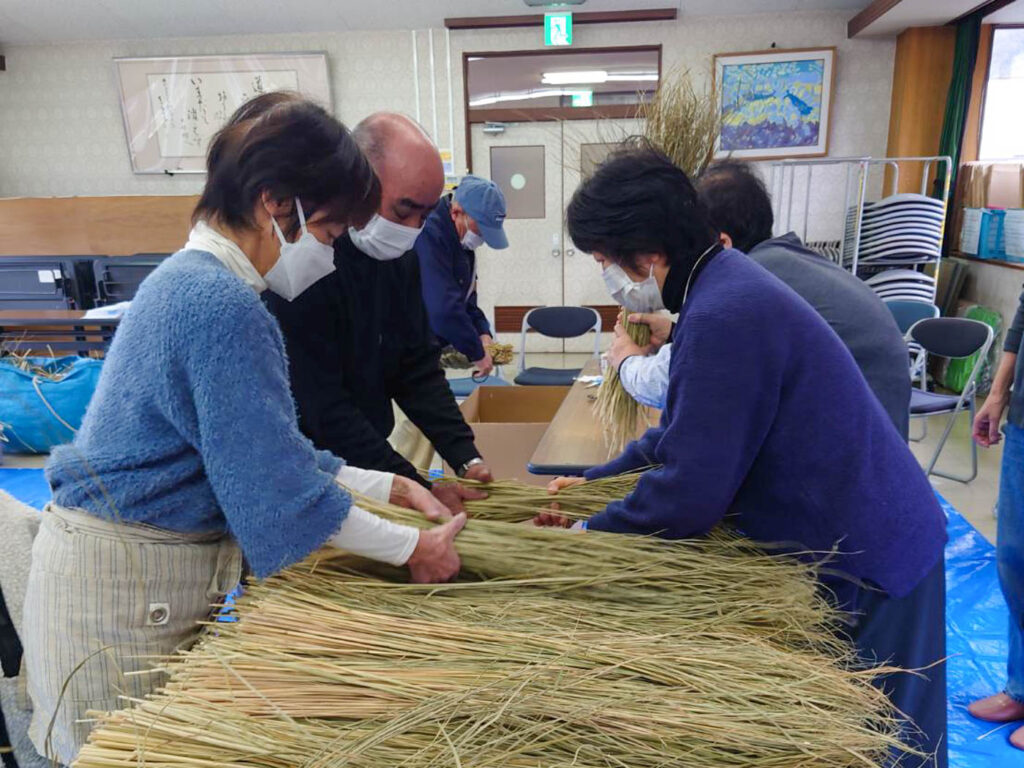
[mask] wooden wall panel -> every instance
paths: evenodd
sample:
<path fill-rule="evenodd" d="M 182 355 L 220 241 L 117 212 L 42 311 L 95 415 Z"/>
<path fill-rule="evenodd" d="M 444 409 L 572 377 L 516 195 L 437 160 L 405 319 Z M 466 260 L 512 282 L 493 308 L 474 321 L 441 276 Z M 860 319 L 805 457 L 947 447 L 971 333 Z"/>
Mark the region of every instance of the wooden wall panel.
<path fill-rule="evenodd" d="M 30 198 L 0 198 L 0 255 L 61 255 L 130 255 L 138 253 L 154 253 L 175 252 L 185 244 L 190 228 L 190 218 L 197 196 L 121 196 L 115 197 Z"/>
<path fill-rule="evenodd" d="M 898 36 L 895 57 L 887 153 L 889 157 L 907 156 L 930 156 L 938 153 L 947 95 L 951 77 L 956 31 L 953 26 L 909 28 Z M 910 164 L 901 169 L 898 192 L 919 192 L 921 168 Z"/>
<path fill-rule="evenodd" d="M 960 159 L 961 164 L 978 160 L 980 145 L 980 134 L 984 101 L 990 64 L 994 25 L 982 24 L 977 57 L 972 79 L 971 97 L 965 126 Z"/>
<path fill-rule="evenodd" d="M 528 311 L 537 307 L 528 305 L 495 306 L 495 333 L 521 333 L 523 318 Z M 588 305 L 597 310 L 601 317 L 602 325 L 602 331 L 607 332 L 612 331 L 621 308 L 617 305 Z"/>

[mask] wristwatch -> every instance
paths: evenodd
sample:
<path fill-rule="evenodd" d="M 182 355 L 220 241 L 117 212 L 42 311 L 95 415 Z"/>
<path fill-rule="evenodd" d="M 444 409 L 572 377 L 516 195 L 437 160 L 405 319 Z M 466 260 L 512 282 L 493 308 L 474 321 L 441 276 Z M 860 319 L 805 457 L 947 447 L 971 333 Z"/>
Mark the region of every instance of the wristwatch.
<path fill-rule="evenodd" d="M 483 458 L 477 457 L 466 462 L 456 470 L 456 473 L 459 478 L 463 478 L 472 467 L 484 463 Z"/>

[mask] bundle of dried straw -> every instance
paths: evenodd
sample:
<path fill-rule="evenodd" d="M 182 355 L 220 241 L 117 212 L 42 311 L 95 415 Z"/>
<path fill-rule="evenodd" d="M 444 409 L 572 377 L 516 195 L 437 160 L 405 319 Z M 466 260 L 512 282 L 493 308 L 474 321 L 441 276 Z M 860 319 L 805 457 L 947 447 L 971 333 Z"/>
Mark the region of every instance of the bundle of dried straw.
<path fill-rule="evenodd" d="M 444 350 L 441 355 L 441 368 L 464 369 L 472 368 L 472 362 L 462 352 L 450 347 Z M 511 363 L 513 356 L 513 348 L 511 344 L 494 342 L 484 345 L 485 351 L 491 355 L 492 361 L 495 365 L 505 365 Z"/>
<path fill-rule="evenodd" d="M 646 408 L 635 400 L 623 387 L 616 368 L 609 366 L 600 385 L 594 407 L 598 419 L 602 426 L 610 457 L 619 454 L 630 440 L 636 439 L 644 428 L 649 425 Z M 645 348 L 650 344 L 650 329 L 649 325 L 629 322 L 627 314 L 624 310 L 620 315 L 619 320 L 628 336 L 640 347 Z"/>
<path fill-rule="evenodd" d="M 581 535 L 473 518 L 457 541 L 466 568 L 460 583 L 437 586 L 404 585 L 399 572 L 326 550 L 266 581 L 251 585 L 237 607 L 238 623 L 215 623 L 198 645 L 163 664 L 171 679 L 163 691 L 104 717 L 74 765 L 78 768 L 265 766 L 269 767 L 475 766 L 499 768 L 650 766 L 714 767 L 881 766 L 889 749 L 898 746 L 899 721 L 883 695 L 869 683 L 880 670 L 858 670 L 831 630 L 835 616 L 815 590 L 814 567 L 766 552 L 723 530 L 702 541 L 675 542 L 593 533 Z M 392 519 L 427 526 L 414 512 L 366 503 Z"/>

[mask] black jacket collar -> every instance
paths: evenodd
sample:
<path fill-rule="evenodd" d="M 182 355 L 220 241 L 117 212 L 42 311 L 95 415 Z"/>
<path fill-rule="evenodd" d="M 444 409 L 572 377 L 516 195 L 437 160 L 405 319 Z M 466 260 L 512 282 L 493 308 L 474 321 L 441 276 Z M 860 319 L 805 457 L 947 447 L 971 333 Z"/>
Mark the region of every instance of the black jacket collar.
<path fill-rule="evenodd" d="M 716 243 L 707 253 L 703 252 L 689 256 L 670 268 L 662 288 L 662 299 L 667 310 L 674 314 L 680 311 L 686 291 L 687 282 L 690 281 L 691 290 L 699 275 L 712 259 L 724 249 L 721 243 Z"/>

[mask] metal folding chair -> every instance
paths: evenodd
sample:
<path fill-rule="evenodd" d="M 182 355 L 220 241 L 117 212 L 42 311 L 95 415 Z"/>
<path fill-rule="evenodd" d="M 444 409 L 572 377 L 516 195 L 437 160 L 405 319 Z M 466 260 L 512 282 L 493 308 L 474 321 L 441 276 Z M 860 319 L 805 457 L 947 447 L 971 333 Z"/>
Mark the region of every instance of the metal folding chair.
<path fill-rule="evenodd" d="M 940 312 L 938 307 L 930 302 L 911 300 L 901 300 L 893 299 L 884 302 L 892 314 L 901 332 L 906 335 L 910 328 L 920 320 L 939 317 Z M 927 390 L 927 353 L 915 342 L 908 342 L 909 369 L 911 381 L 919 380 L 921 390 Z M 909 439 L 914 442 L 919 442 L 927 437 L 927 421 L 923 421 L 920 436 L 909 435 Z"/>
<path fill-rule="evenodd" d="M 978 466 L 977 447 L 969 433 L 974 420 L 977 389 L 977 378 L 985 363 L 988 351 L 994 339 L 992 328 L 985 323 L 963 318 L 938 317 L 919 320 L 907 331 L 906 340 L 918 343 L 925 353 L 948 358 L 966 358 L 978 353 L 977 360 L 960 395 L 946 395 L 916 388 L 912 390 L 910 410 L 911 418 L 924 418 L 935 415 L 949 414 L 949 420 L 926 470 L 927 475 L 933 474 L 963 483 L 969 483 L 977 476 Z M 935 466 L 958 415 L 966 409 L 969 415 L 968 438 L 972 459 L 972 473 L 966 476 L 945 473 L 936 470 Z"/>
<path fill-rule="evenodd" d="M 582 369 L 554 369 L 539 367 L 526 367 L 526 343 L 528 330 L 532 329 L 544 336 L 556 338 L 574 338 L 582 336 L 591 331 L 595 331 L 594 350 L 595 358 L 600 356 L 601 319 L 598 312 L 591 307 L 567 306 L 558 307 L 540 307 L 532 309 L 525 314 L 522 322 L 518 371 L 514 381 L 520 385 L 571 385 Z"/>

